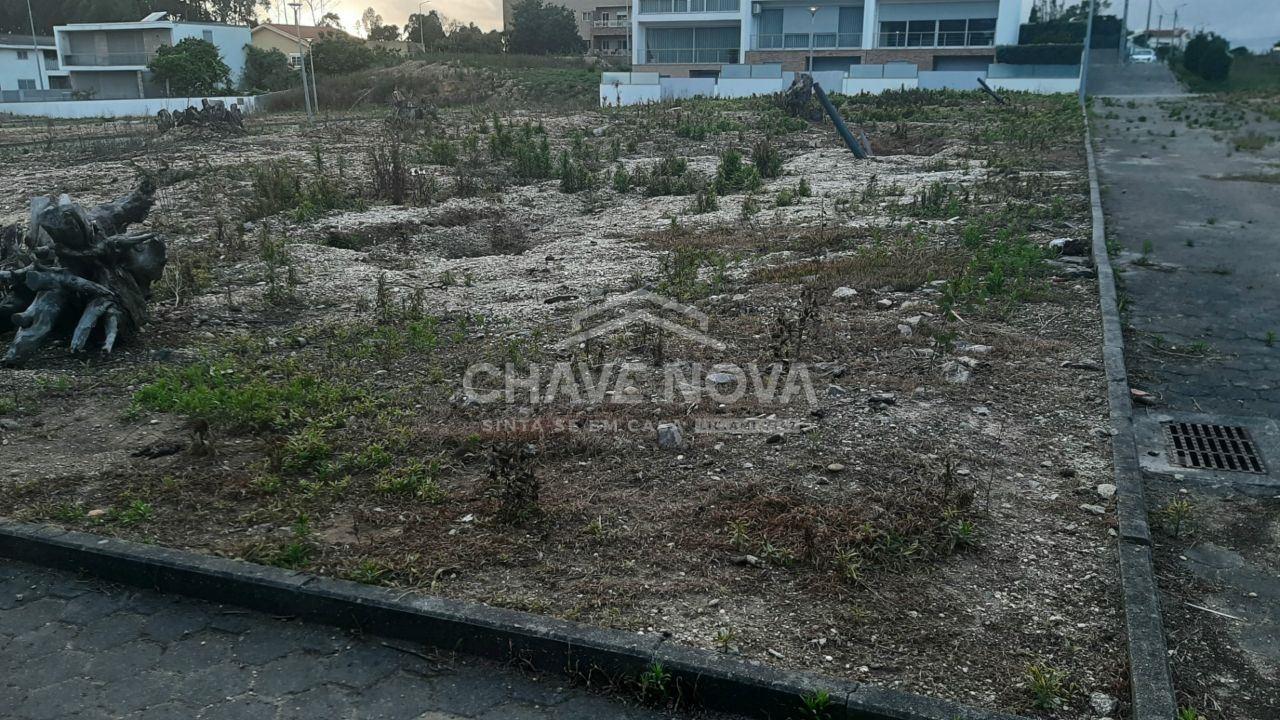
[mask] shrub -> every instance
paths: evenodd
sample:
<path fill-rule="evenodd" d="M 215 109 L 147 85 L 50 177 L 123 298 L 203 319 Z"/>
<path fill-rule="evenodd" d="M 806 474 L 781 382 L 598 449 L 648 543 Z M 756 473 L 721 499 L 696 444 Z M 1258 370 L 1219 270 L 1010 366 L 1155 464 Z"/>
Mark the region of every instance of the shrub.
<path fill-rule="evenodd" d="M 777 150 L 766 138 L 756 144 L 752 151 L 752 160 L 761 178 L 778 178 L 782 173 L 783 162 L 780 154 Z"/>
<path fill-rule="evenodd" d="M 536 142 L 532 130 L 526 127 L 522 137 L 515 144 L 512 151 L 513 165 L 512 170 L 515 177 L 522 180 L 533 180 L 546 179 L 553 176 L 553 169 L 550 149 L 548 140 L 544 133 Z"/>
<path fill-rule="evenodd" d="M 591 173 L 579 159 L 566 152 L 561 152 L 559 159 L 559 168 L 558 173 L 560 180 L 560 189 L 563 193 L 573 194 L 592 188 L 593 180 Z"/>
<path fill-rule="evenodd" d="M 759 189 L 762 183 L 760 174 L 754 165 L 748 165 L 743 162 L 742 154 L 738 150 L 731 149 L 722 154 L 715 182 L 717 191 L 721 194 L 728 194 L 734 192 L 750 191 Z"/>
<path fill-rule="evenodd" d="M 688 195 L 696 193 L 703 185 L 705 181 L 700 175 L 688 169 L 688 164 L 685 159 L 670 155 L 660 160 L 645 173 L 637 172 L 636 183 L 645 185 L 645 194 L 650 197 L 674 195 Z"/>
<path fill-rule="evenodd" d="M 1228 42 L 1223 38 L 1213 33 L 1200 32 L 1189 41 L 1183 54 L 1183 64 L 1186 69 L 1206 80 L 1213 82 L 1219 82 L 1227 80 L 1233 61 Z"/>
<path fill-rule="evenodd" d="M 615 169 L 612 178 L 612 183 L 614 190 L 620 194 L 624 194 L 630 191 L 632 179 L 625 166 L 618 164 Z"/>
<path fill-rule="evenodd" d="M 289 68 L 287 56 L 277 49 L 264 50 L 250 45 L 245 45 L 245 66 L 240 85 L 245 91 L 256 92 L 266 92 L 286 89 L 292 85 L 297 75 Z"/>
<path fill-rule="evenodd" d="M 695 196 L 692 210 L 694 213 L 701 214 L 711 212 L 718 209 L 718 197 L 714 185 L 707 183 Z"/>

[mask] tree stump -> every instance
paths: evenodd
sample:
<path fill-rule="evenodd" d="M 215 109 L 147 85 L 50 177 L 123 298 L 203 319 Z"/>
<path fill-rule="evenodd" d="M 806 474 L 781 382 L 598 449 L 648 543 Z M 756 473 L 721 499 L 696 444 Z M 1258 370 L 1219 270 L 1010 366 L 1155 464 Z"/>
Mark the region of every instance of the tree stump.
<path fill-rule="evenodd" d="M 151 283 L 160 278 L 166 261 L 165 239 L 153 233 L 126 234 L 127 227 L 144 219 L 153 205 L 154 186 L 145 179 L 138 189 L 114 201 L 86 210 L 65 195 L 32 198 L 29 225 L 24 236 L 13 226 L 0 230 L 0 334 L 17 330 L 1 362 L 10 366 L 23 364 L 56 332 L 69 331 L 71 352 L 83 353 L 94 340 L 103 353 L 110 353 L 121 336 L 127 336 L 145 324 L 148 317 L 147 301 Z"/>

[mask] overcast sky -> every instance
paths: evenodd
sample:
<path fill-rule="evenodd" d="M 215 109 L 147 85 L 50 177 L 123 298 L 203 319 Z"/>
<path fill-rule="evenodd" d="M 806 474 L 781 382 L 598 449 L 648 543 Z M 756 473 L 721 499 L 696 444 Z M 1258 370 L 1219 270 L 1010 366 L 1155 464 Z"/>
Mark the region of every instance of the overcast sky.
<path fill-rule="evenodd" d="M 1193 30 L 1202 28 L 1213 31 L 1229 39 L 1233 45 L 1244 45 L 1256 50 L 1265 50 L 1280 38 L 1280 0 L 1129 0 L 1129 28 L 1140 31 L 1146 20 L 1148 3 L 1151 3 L 1151 24 L 1158 27 L 1160 15 L 1164 16 L 1163 27 L 1170 27 L 1176 8 L 1179 25 Z M 434 0 L 423 9 L 435 8 L 449 18 L 474 23 L 485 29 L 500 27 L 502 18 L 502 0 Z M 371 6 L 384 17 L 384 22 L 402 26 L 410 14 L 417 12 L 418 0 L 336 0 L 337 11 L 349 30 L 365 8 Z M 1125 0 L 1111 0 L 1115 14 L 1122 14 Z"/>

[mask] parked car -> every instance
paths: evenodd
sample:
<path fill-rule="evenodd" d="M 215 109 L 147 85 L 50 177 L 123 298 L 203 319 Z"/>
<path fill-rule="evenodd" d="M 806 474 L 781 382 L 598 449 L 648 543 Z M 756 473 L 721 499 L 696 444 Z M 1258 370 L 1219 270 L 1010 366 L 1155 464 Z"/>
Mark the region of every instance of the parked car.
<path fill-rule="evenodd" d="M 1134 63 L 1153 63 L 1157 62 L 1157 56 L 1154 50 L 1147 48 L 1133 48 L 1129 54 L 1130 61 Z"/>

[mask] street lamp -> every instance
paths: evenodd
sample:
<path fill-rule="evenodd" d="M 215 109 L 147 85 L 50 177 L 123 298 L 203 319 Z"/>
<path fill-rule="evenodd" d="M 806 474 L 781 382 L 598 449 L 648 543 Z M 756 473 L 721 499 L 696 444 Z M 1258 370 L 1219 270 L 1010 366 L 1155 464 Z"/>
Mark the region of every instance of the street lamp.
<path fill-rule="evenodd" d="M 301 2 L 292 2 L 288 5 L 294 10 L 295 24 L 295 32 L 297 37 L 299 54 L 299 67 L 302 79 L 302 87 L 307 116 L 309 122 L 314 121 L 310 91 L 308 85 L 306 66 L 307 60 L 303 45 L 303 42 L 300 30 L 299 11 L 301 6 Z"/>
<path fill-rule="evenodd" d="M 423 6 L 430 3 L 430 0 L 423 0 L 418 3 L 418 19 L 420 34 L 420 43 L 423 54 L 425 55 L 426 51 L 424 28 L 424 20 L 425 18 L 422 12 Z"/>
<path fill-rule="evenodd" d="M 38 88 L 42 90 L 45 89 L 44 82 L 41 59 L 42 53 L 39 48 L 36 33 L 30 0 L 27 0 L 27 7 L 32 35 L 33 59 L 36 65 L 36 75 Z"/>
<path fill-rule="evenodd" d="M 818 7 L 810 5 L 809 10 L 811 16 L 811 20 L 809 44 L 809 57 L 808 70 L 811 75 L 814 70 L 814 24 Z"/>

